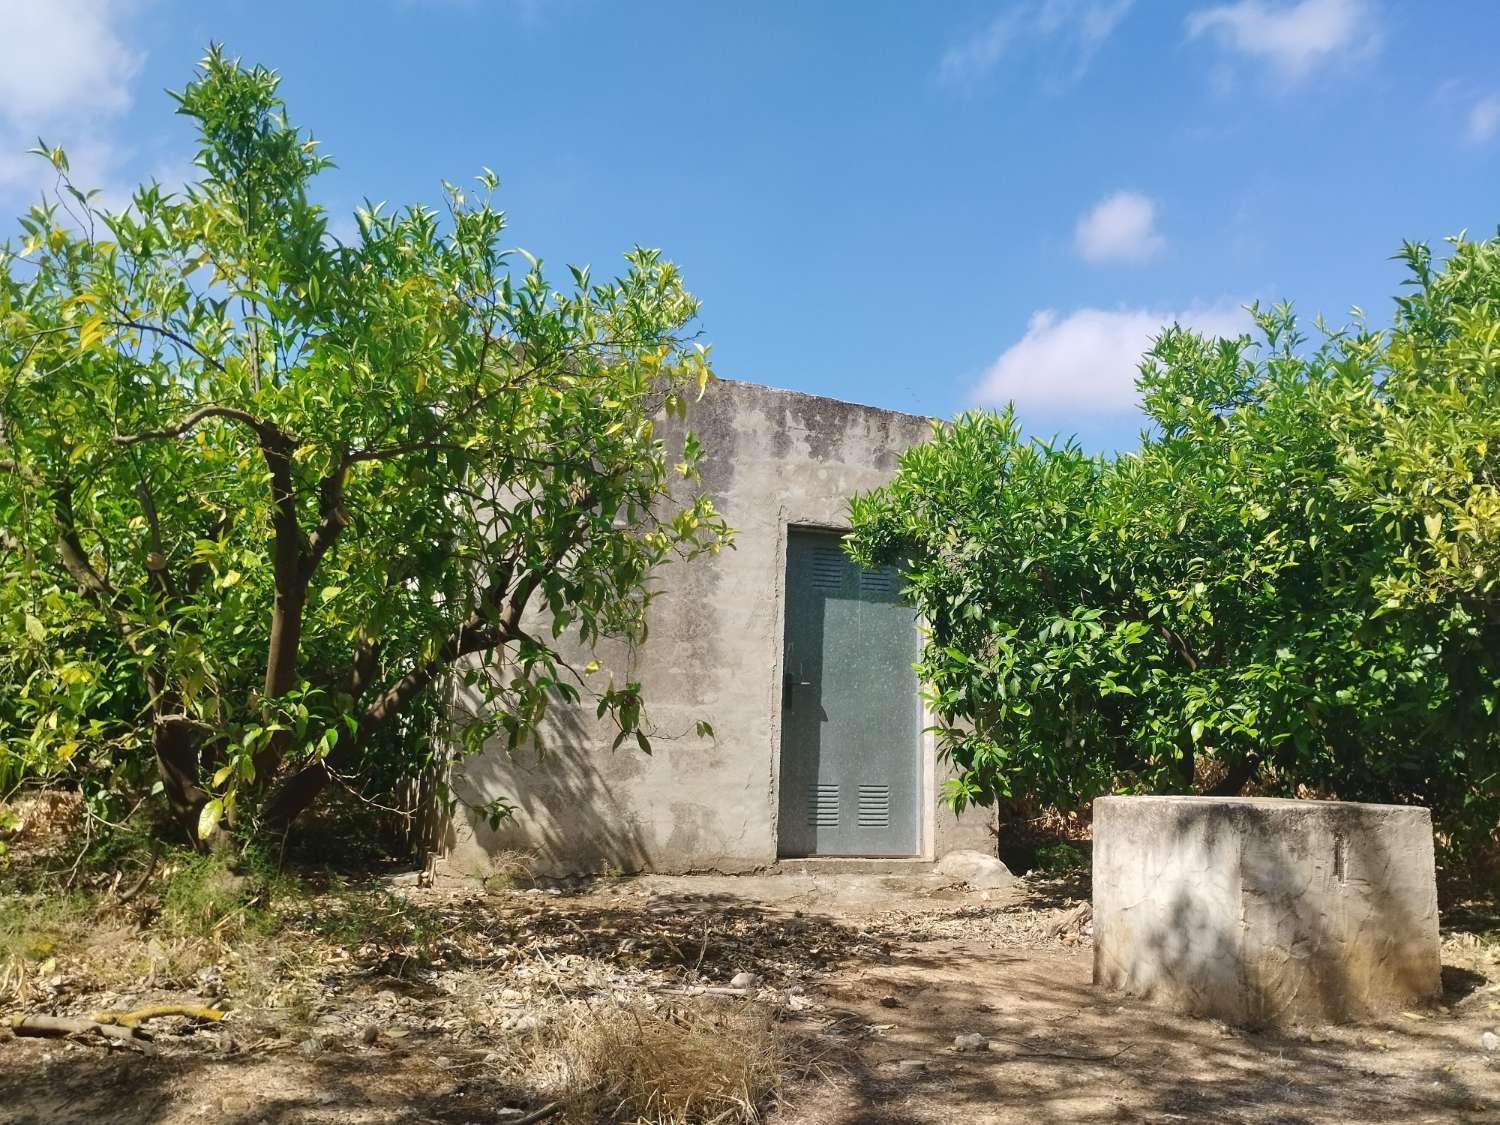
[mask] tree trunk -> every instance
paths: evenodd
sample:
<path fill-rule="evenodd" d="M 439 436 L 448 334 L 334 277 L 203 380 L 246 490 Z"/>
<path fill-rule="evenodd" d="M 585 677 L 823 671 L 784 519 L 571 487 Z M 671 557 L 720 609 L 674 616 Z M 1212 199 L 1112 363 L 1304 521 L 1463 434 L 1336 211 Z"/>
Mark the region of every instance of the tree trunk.
<path fill-rule="evenodd" d="M 298 683 L 298 660 L 306 597 L 310 574 L 305 567 L 300 528 L 297 521 L 291 469 L 291 446 L 279 441 L 262 444 L 271 477 L 274 539 L 273 550 L 274 597 L 262 695 L 263 706 L 289 692 Z M 289 733 L 282 731 L 274 734 L 254 759 L 256 782 L 263 785 L 269 780 L 290 744 Z"/>
<path fill-rule="evenodd" d="M 1219 797 L 1230 797 L 1240 795 L 1245 787 L 1254 777 L 1258 771 L 1260 760 L 1256 755 L 1250 754 L 1230 765 L 1223 779 L 1208 790 L 1205 795 Z"/>
<path fill-rule="evenodd" d="M 288 778 L 275 791 L 263 809 L 262 822 L 264 830 L 274 833 L 284 832 L 293 821 L 312 805 L 330 780 L 330 774 L 322 761 L 306 766 Z"/>
<path fill-rule="evenodd" d="M 184 829 L 195 847 L 202 847 L 197 830 L 199 816 L 208 796 L 198 785 L 198 756 L 193 726 L 169 716 L 158 716 L 153 723 L 153 747 L 166 798 L 173 817 Z"/>
<path fill-rule="evenodd" d="M 511 637 L 523 603 L 514 603 L 507 619 L 496 627 L 473 617 L 450 636 L 436 657 L 421 667 L 413 669 L 374 698 L 361 714 L 356 731 L 352 733 L 343 730 L 337 743 L 324 760 L 308 764 L 281 784 L 272 795 L 263 809 L 262 826 L 273 833 L 283 831 L 316 800 L 331 778 L 330 769 L 339 770 L 356 756 L 368 739 L 383 726 L 398 716 L 411 702 L 425 691 L 449 664 L 460 657 L 495 647 Z"/>

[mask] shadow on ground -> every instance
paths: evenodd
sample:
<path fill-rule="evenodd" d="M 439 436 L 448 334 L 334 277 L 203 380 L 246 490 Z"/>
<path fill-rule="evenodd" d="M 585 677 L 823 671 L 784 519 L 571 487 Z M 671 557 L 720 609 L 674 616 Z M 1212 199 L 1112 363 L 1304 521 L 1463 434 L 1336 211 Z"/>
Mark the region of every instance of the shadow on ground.
<path fill-rule="evenodd" d="M 861 915 L 836 918 L 812 909 L 773 908 L 721 891 L 657 893 L 632 901 L 619 885 L 576 896 L 472 895 L 442 907 L 471 949 L 517 947 L 513 963 L 600 964 L 656 974 L 661 981 L 721 981 L 742 968 L 759 974 L 786 1006 L 783 1026 L 808 1074 L 790 1083 L 771 1121 L 799 1125 L 1017 1125 L 1077 1125 L 1081 1122 L 1211 1122 L 1232 1125 L 1323 1125 L 1396 1119 L 1414 1124 L 1500 1122 L 1500 1057 L 1479 1048 L 1495 983 L 1474 967 L 1450 965 L 1448 1007 L 1365 1027 L 1282 1034 L 1242 1032 L 1101 994 L 1091 986 L 1088 949 L 1008 945 L 994 937 L 994 915 L 954 910 L 971 929 L 918 943 L 891 937 L 875 902 Z M 484 1028 L 436 1026 L 370 1046 L 340 1041 L 304 1057 L 295 1032 L 225 1056 L 202 1031 L 155 1058 L 106 1054 L 97 1048 L 0 1040 L 0 1121 L 182 1123 L 211 1119 L 226 1125 L 345 1125 L 397 1121 L 449 1123 L 504 1120 L 503 1107 L 534 1108 L 537 1094 L 505 1086 L 483 1058 L 506 1041 Z M 1037 910 L 1077 899 L 1079 886 L 1027 887 L 993 909 Z M 449 982 L 509 970 L 476 951 L 459 958 Z M 985 1035 L 987 1050 L 953 1051 L 955 1035 Z M 356 1005 L 379 981 L 341 988 L 343 1004 Z"/>

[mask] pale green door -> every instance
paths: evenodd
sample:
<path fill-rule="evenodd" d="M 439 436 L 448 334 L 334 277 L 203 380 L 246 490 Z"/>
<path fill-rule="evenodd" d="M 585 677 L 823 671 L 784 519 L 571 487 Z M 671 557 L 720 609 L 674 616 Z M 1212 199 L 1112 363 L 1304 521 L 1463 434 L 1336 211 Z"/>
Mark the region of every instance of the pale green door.
<path fill-rule="evenodd" d="M 899 599 L 899 573 L 892 567 L 864 571 L 843 554 L 837 534 L 791 528 L 788 538 L 778 848 L 782 856 L 839 855 L 862 856 L 910 856 L 920 853 L 920 713 L 914 664 L 918 645 L 914 611 Z"/>

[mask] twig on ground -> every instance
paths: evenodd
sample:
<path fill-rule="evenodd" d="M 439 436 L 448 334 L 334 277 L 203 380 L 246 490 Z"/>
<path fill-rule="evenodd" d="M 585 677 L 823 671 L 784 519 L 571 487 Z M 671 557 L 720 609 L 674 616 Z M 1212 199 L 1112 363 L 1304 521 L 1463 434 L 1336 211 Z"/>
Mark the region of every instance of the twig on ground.
<path fill-rule="evenodd" d="M 710 926 L 709 922 L 705 917 L 702 938 L 698 955 L 694 968 L 694 977 L 701 975 L 701 967 L 705 958 L 707 949 L 710 930 Z"/>
<path fill-rule="evenodd" d="M 85 1041 L 91 1035 L 98 1035 L 101 1040 L 127 1044 L 145 1053 L 149 1053 L 148 1037 L 136 1028 L 103 1023 L 89 1019 L 17 1014 L 11 1017 L 10 1025 L 14 1035 L 24 1037 L 63 1038 Z"/>

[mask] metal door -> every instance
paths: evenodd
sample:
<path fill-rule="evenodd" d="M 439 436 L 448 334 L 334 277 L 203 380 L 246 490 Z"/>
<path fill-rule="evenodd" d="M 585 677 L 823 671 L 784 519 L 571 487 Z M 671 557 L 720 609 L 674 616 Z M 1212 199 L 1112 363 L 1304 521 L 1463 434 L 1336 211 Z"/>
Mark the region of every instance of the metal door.
<path fill-rule="evenodd" d="M 780 855 L 910 856 L 920 852 L 920 745 L 918 687 L 913 667 L 918 645 L 914 611 L 899 599 L 900 581 L 895 567 L 864 571 L 844 556 L 837 534 L 791 529 L 788 537 L 778 849 Z"/>

